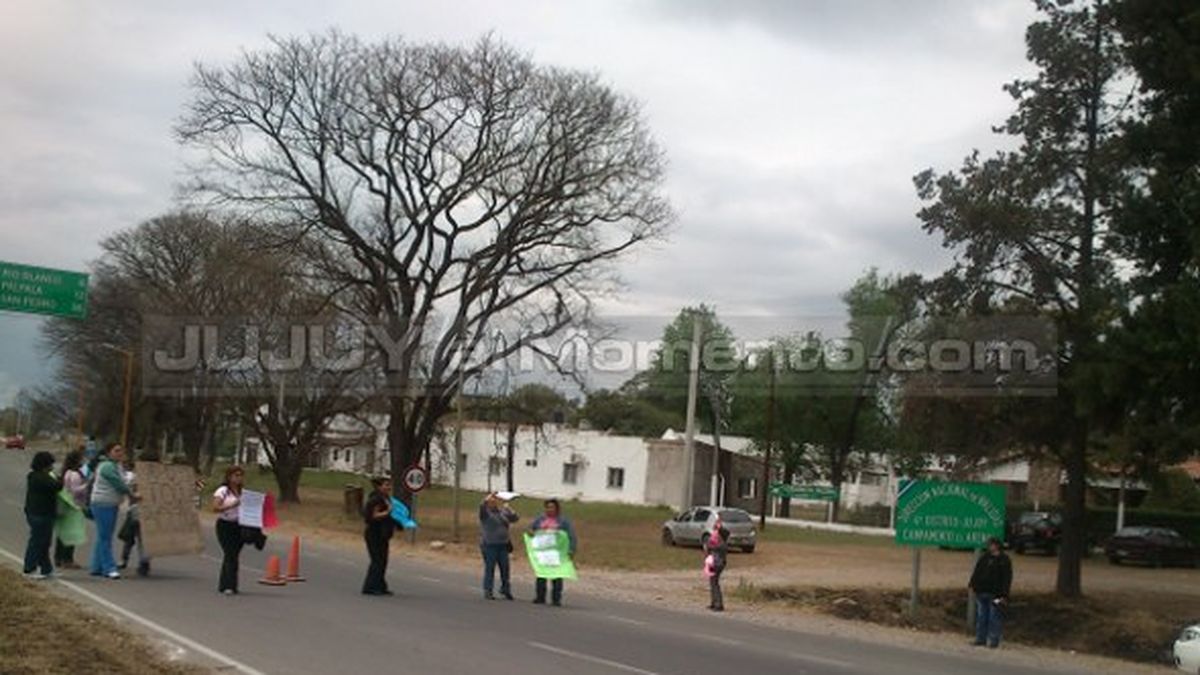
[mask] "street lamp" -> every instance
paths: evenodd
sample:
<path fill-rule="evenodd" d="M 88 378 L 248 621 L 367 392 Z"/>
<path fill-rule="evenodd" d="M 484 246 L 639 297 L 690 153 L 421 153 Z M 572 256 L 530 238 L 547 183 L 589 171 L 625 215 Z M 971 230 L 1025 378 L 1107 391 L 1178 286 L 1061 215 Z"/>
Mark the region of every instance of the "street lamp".
<path fill-rule="evenodd" d="M 125 360 L 123 410 L 121 437 L 121 447 L 127 447 L 130 416 L 134 356 L 133 352 L 107 343 L 101 343 L 100 347 L 123 354 Z"/>

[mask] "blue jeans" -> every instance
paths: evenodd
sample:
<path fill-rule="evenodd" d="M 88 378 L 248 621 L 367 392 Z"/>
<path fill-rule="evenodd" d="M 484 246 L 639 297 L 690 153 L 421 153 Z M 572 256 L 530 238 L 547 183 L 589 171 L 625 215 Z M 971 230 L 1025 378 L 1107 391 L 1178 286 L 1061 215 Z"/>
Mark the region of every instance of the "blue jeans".
<path fill-rule="evenodd" d="M 50 558 L 50 548 L 53 537 L 54 516 L 42 516 L 25 514 L 30 529 L 30 533 L 24 559 L 24 573 L 29 574 L 37 570 L 44 574 L 49 574 L 54 570 Z"/>
<path fill-rule="evenodd" d="M 117 565 L 113 555 L 112 542 L 118 516 L 119 507 L 115 505 L 92 505 L 91 509 L 96 526 L 96 536 L 90 566 L 90 572 L 94 575 L 102 575 L 117 572 Z"/>
<path fill-rule="evenodd" d="M 493 594 L 495 570 L 499 567 L 502 594 L 511 594 L 510 583 L 510 559 L 507 542 L 500 544 L 484 544 L 480 546 L 484 562 L 483 589 L 486 594 Z"/>
<path fill-rule="evenodd" d="M 976 593 L 976 644 L 986 644 L 997 647 L 1001 639 L 1002 629 L 1002 623 L 1001 606 L 994 602 L 996 595 L 984 593 Z"/>

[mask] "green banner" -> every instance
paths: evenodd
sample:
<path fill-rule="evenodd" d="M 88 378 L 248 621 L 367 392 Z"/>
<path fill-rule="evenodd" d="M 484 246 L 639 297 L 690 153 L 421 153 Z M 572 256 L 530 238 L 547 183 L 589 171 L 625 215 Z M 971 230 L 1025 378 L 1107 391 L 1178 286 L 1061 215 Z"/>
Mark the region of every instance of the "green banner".
<path fill-rule="evenodd" d="M 771 483 L 768 493 L 775 497 L 817 501 L 837 501 L 839 497 L 839 491 L 832 486 L 814 485 L 795 485 L 780 483 Z"/>
<path fill-rule="evenodd" d="M 37 267 L 5 262 L 0 262 L 0 310 L 77 318 L 83 318 L 86 314 L 88 286 L 88 274 Z"/>
<path fill-rule="evenodd" d="M 982 548 L 990 537 L 1004 538 L 1005 529 L 1005 487 L 998 485 L 975 483 L 932 481 L 908 481 L 901 485 L 896 506 L 895 540 L 897 544 L 917 546 L 943 546 L 957 548 Z"/>
<path fill-rule="evenodd" d="M 577 579 L 576 569 L 570 556 L 570 544 L 568 534 L 560 530 L 544 530 L 531 535 L 528 531 L 524 535 L 525 548 L 536 577 L 547 579 Z"/>

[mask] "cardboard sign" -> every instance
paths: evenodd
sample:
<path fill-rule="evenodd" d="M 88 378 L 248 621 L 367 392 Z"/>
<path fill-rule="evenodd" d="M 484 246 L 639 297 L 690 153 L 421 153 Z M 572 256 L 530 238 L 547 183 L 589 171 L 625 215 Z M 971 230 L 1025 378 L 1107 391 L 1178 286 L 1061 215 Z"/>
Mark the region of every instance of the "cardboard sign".
<path fill-rule="evenodd" d="M 202 552 L 204 547 L 196 505 L 195 474 L 189 466 L 166 465 L 154 462 L 138 462 L 136 471 L 138 491 L 142 499 L 139 505 L 138 513 L 146 554 L 151 557 L 198 554 Z"/>

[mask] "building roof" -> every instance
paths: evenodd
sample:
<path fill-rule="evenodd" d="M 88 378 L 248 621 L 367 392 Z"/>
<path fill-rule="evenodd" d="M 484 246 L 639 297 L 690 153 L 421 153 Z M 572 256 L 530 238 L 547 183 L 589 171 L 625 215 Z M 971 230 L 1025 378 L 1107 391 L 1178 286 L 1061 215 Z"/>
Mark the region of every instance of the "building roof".
<path fill-rule="evenodd" d="M 724 450 L 743 455 L 753 455 L 753 440 L 747 437 L 726 435 L 722 434 L 720 438 L 720 448 Z M 660 438 L 664 440 L 686 441 L 686 433 L 668 428 Z M 711 447 L 716 445 L 712 434 L 694 434 L 694 440 Z"/>
<path fill-rule="evenodd" d="M 1194 457 L 1177 465 L 1176 468 L 1180 469 L 1187 473 L 1194 481 L 1200 482 L 1200 457 Z"/>

